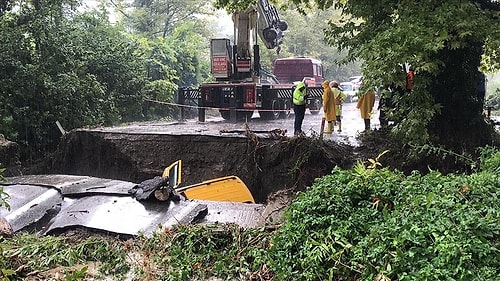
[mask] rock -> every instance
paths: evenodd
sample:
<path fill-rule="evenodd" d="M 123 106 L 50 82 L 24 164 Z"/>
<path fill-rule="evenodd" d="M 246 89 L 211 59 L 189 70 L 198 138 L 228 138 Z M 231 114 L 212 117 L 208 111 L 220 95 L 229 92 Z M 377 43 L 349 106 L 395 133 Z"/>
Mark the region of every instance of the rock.
<path fill-rule="evenodd" d="M 0 236 L 5 237 L 11 237 L 13 234 L 13 230 L 12 228 L 6 219 L 2 217 L 0 217 Z"/>

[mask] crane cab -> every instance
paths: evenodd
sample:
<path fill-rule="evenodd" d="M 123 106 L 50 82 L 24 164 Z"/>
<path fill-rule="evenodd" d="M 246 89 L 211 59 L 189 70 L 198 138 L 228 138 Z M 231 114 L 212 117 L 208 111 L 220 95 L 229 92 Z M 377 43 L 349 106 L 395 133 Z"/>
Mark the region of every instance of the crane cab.
<path fill-rule="evenodd" d="M 216 80 L 228 80 L 233 75 L 232 58 L 232 49 L 230 40 L 226 38 L 221 38 L 219 39 L 212 39 L 210 47 L 211 57 L 211 72 L 213 76 Z"/>

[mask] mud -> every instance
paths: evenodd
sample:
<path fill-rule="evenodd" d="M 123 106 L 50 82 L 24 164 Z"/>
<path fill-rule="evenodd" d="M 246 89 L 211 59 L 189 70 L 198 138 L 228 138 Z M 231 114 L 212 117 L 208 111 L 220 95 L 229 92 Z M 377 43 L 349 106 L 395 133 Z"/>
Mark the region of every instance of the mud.
<path fill-rule="evenodd" d="M 279 139 L 268 137 L 260 137 L 250 132 L 242 136 L 184 135 L 122 133 L 86 130 L 75 130 L 66 135 L 62 140 L 58 151 L 44 165 L 31 169 L 30 174 L 60 174 L 83 175 L 131 181 L 137 183 L 161 174 L 166 166 L 177 160 L 182 160 L 182 181 L 185 186 L 213 178 L 231 175 L 236 175 L 244 181 L 258 203 L 264 203 L 270 194 L 280 190 L 303 190 L 313 183 L 314 179 L 329 173 L 336 166 L 347 168 L 353 165 L 353 148 L 347 145 L 317 138 L 303 137 L 295 138 L 283 137 Z"/>

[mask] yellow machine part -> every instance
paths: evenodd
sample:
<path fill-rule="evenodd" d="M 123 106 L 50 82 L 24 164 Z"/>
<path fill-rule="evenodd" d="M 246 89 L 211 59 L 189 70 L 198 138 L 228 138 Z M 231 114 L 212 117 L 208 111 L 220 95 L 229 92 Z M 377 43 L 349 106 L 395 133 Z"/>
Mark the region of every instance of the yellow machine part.
<path fill-rule="evenodd" d="M 209 180 L 193 185 L 183 187 L 179 187 L 181 180 L 181 160 L 179 160 L 166 167 L 161 177 L 169 177 L 169 185 L 179 193 L 183 193 L 186 198 L 191 199 L 231 202 L 248 203 L 255 203 L 253 196 L 243 181 L 236 176 L 228 176 Z"/>
<path fill-rule="evenodd" d="M 224 177 L 213 179 L 189 186 L 179 188 L 175 191 L 182 193 L 189 199 L 194 199 L 216 201 L 224 201 L 246 203 L 255 203 L 253 196 L 243 181 L 236 176 L 227 176 Z"/>

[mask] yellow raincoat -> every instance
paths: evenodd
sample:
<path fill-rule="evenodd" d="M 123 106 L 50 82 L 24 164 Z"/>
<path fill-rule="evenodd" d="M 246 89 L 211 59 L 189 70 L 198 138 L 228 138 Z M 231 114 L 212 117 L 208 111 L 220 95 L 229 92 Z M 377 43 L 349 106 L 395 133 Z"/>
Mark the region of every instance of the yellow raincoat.
<path fill-rule="evenodd" d="M 293 93 L 293 104 L 296 105 L 305 105 L 306 103 L 305 94 L 306 96 L 306 84 L 303 82 L 299 82 L 296 87 Z"/>
<path fill-rule="evenodd" d="M 341 103 L 343 103 L 346 99 L 347 98 L 346 94 L 336 87 L 335 86 L 332 90 L 334 98 L 335 99 L 339 100 L 340 102 L 339 104 L 335 104 L 335 110 L 336 116 L 341 116 L 342 114 L 342 107 Z"/>
<path fill-rule="evenodd" d="M 357 103 L 357 107 L 360 111 L 361 117 L 363 119 L 370 119 L 372 110 L 373 110 L 374 105 L 375 101 L 375 93 L 372 89 L 364 94 L 360 97 Z"/>
<path fill-rule="evenodd" d="M 334 95 L 332 90 L 329 85 L 329 81 L 325 80 L 322 84 L 324 90 L 323 97 L 323 107 L 325 118 L 325 120 L 329 122 L 331 121 L 335 121 L 336 116 L 335 107 Z"/>

